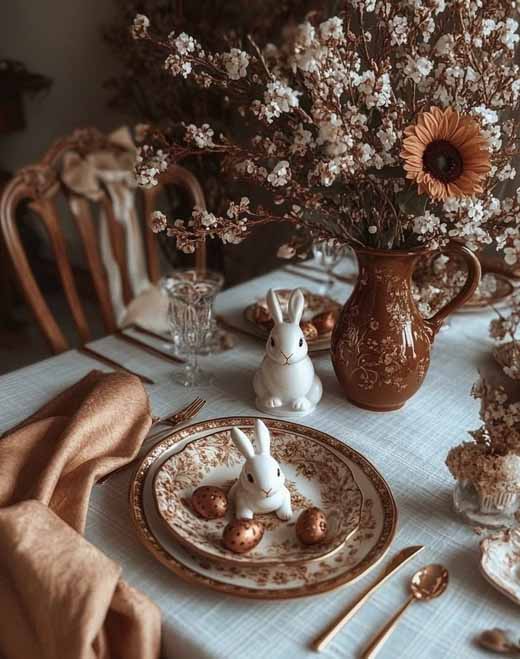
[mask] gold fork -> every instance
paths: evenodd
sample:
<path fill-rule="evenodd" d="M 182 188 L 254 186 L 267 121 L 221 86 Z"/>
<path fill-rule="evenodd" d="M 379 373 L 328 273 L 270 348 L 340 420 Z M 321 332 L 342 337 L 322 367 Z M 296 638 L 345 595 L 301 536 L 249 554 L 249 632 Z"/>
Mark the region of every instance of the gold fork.
<path fill-rule="evenodd" d="M 206 401 L 200 398 L 196 398 L 195 400 L 180 410 L 166 417 L 153 417 L 152 422 L 152 428 L 160 424 L 164 424 L 172 426 L 176 426 L 186 420 L 190 419 L 198 413 L 206 403 Z"/>
<path fill-rule="evenodd" d="M 160 424 L 168 425 L 171 428 L 175 427 L 194 417 L 205 405 L 206 401 L 200 398 L 196 399 L 180 410 L 166 417 L 153 417 L 151 429 Z M 111 476 L 120 472 L 136 464 L 142 457 L 141 453 L 130 462 L 110 472 L 97 481 L 97 484 L 102 484 L 108 480 Z M 143 443 L 157 438 L 161 433 L 156 433 L 152 436 L 144 439 Z"/>

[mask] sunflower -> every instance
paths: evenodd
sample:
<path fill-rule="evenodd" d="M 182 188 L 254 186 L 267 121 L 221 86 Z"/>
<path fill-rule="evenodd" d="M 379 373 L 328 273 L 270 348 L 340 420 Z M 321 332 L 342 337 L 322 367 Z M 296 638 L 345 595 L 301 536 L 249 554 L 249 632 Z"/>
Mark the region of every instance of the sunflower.
<path fill-rule="evenodd" d="M 433 106 L 429 112 L 420 112 L 416 124 L 408 127 L 404 131 L 405 137 L 400 155 L 403 159 L 407 178 L 417 182 L 419 192 L 427 194 L 434 199 L 443 201 L 450 197 L 460 197 L 471 196 L 482 192 L 482 181 L 490 169 L 489 145 L 476 122 L 468 116 L 462 116 L 456 111 L 450 108 L 443 110 Z"/>

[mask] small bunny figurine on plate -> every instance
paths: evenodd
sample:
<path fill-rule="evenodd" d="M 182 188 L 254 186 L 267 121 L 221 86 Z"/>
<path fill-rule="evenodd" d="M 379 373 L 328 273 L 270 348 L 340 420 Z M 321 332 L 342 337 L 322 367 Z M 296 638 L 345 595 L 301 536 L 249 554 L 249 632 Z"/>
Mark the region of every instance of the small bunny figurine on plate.
<path fill-rule="evenodd" d="M 301 289 L 295 289 L 290 296 L 288 304 L 288 322 L 284 321 L 282 310 L 275 292 L 271 288 L 267 296 L 267 302 L 274 324 L 266 344 L 266 353 L 260 367 L 254 375 L 253 385 L 256 396 L 256 407 L 260 410 L 276 416 L 291 417 L 305 416 L 313 411 L 322 398 L 322 384 L 320 378 L 316 375 L 313 364 L 308 354 L 308 345 L 299 324 L 304 310 L 304 297 Z"/>
<path fill-rule="evenodd" d="M 268 427 L 258 418 L 255 423 L 255 432 L 257 451 L 256 453 L 250 440 L 243 431 L 235 427 L 231 431 L 232 441 L 241 453 L 245 456 L 246 460 L 238 479 L 232 487 L 228 495 L 229 499 L 235 502 L 235 513 L 237 518 L 244 519 L 252 519 L 255 513 L 264 513 L 275 512 L 280 519 L 286 521 L 292 517 L 291 498 L 290 492 L 284 485 L 285 477 L 278 463 L 270 454 L 270 435 Z"/>

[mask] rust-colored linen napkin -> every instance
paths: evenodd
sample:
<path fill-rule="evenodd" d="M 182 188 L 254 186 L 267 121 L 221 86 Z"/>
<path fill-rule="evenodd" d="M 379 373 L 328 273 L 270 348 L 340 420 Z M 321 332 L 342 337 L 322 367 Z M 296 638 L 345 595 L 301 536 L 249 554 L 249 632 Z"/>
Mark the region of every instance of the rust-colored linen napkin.
<path fill-rule="evenodd" d="M 0 655 L 8 659 L 117 659 L 158 659 L 160 648 L 160 612 L 153 603 L 120 579 L 121 568 L 82 537 L 91 489 L 97 479 L 135 458 L 152 422 L 147 395 L 138 378 L 122 373 L 106 374 L 94 371 L 64 392 L 0 440 Z"/>

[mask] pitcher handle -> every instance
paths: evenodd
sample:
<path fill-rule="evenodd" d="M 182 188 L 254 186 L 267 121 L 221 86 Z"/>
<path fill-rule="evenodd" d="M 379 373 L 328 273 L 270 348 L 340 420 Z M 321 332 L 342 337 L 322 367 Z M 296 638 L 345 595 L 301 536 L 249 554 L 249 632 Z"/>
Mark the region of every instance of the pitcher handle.
<path fill-rule="evenodd" d="M 481 265 L 479 260 L 475 254 L 467 247 L 458 243 L 453 243 L 442 249 L 442 253 L 452 254 L 462 256 L 468 268 L 468 275 L 465 284 L 459 293 L 433 316 L 425 321 L 428 326 L 432 329 L 434 335 L 437 333 L 446 318 L 458 308 L 462 306 L 474 293 L 480 282 L 481 276 Z"/>

